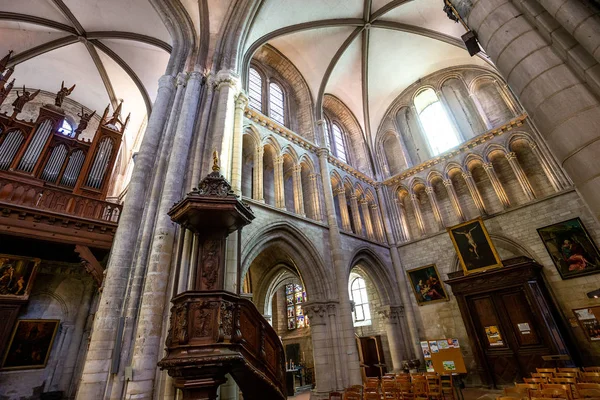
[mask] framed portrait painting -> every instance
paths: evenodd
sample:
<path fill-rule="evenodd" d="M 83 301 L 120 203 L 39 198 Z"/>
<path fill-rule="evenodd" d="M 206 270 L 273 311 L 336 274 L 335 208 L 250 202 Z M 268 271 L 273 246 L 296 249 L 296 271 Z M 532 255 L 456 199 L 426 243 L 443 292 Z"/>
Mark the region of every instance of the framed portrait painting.
<path fill-rule="evenodd" d="M 465 275 L 478 272 L 482 272 L 491 269 L 501 267 L 502 263 L 481 218 L 477 218 L 446 229 L 449 234 L 459 259 L 460 263 Z"/>
<path fill-rule="evenodd" d="M 5 297 L 25 300 L 29 297 L 37 269 L 41 259 L 16 256 L 12 255 L 0 254 L 0 297 Z"/>
<path fill-rule="evenodd" d="M 7 351 L 2 362 L 2 370 L 44 368 L 47 363 L 58 328 L 60 320 L 30 320 L 24 319 L 18 320 L 10 340 Z"/>
<path fill-rule="evenodd" d="M 554 264 L 563 280 L 596 273 L 600 271 L 600 254 L 598 249 L 579 218 L 572 219 L 537 229 L 539 235 Z"/>
<path fill-rule="evenodd" d="M 407 274 L 412 288 L 418 304 L 420 305 L 435 303 L 441 301 L 447 301 L 448 297 L 441 280 L 435 264 L 431 264 L 423 267 L 407 271 Z"/>

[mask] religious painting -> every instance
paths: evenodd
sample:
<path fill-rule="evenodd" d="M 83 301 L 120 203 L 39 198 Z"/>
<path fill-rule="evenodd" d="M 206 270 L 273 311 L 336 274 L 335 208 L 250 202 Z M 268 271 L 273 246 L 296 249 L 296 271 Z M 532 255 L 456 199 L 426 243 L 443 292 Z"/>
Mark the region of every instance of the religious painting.
<path fill-rule="evenodd" d="M 600 341 L 600 306 L 587 308 L 575 309 L 574 308 L 573 312 L 577 320 L 583 331 L 589 341 Z"/>
<path fill-rule="evenodd" d="M 600 252 L 586 230 L 582 222 L 578 217 L 572 219 L 537 229 L 543 243 L 560 275 L 563 280 L 596 273 L 600 271 Z"/>
<path fill-rule="evenodd" d="M 500 259 L 481 218 L 477 218 L 452 227 L 446 228 L 449 234 L 455 248 L 460 263 L 465 275 L 472 273 L 481 272 L 503 266 Z"/>
<path fill-rule="evenodd" d="M 27 299 L 31 291 L 40 260 L 36 258 L 23 257 L 10 255 L 0 254 L 0 297 L 22 299 Z"/>
<path fill-rule="evenodd" d="M 2 363 L 2 369 L 23 369 L 44 368 L 47 363 L 60 321 L 58 320 L 27 320 L 18 320 L 9 343 L 8 348 Z"/>
<path fill-rule="evenodd" d="M 447 301 L 448 297 L 441 281 L 435 264 L 429 265 L 412 270 L 406 271 L 417 301 L 419 305 L 429 304 L 441 301 Z"/>

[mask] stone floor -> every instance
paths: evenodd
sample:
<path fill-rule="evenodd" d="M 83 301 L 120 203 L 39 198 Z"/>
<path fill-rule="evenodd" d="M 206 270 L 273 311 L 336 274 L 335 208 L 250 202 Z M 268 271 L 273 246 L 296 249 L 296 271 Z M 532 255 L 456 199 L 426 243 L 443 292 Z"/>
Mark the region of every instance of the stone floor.
<path fill-rule="evenodd" d="M 494 400 L 503 393 L 499 390 L 485 389 L 481 388 L 467 388 L 463 390 L 464 400 Z M 310 400 L 310 392 L 305 392 L 293 397 L 289 397 L 288 400 Z"/>

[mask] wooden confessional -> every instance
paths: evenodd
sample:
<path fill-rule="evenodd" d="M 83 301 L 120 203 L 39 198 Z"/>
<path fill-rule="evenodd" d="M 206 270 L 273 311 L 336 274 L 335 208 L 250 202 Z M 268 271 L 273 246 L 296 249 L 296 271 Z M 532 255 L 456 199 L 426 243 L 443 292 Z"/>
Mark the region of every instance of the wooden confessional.
<path fill-rule="evenodd" d="M 556 305 L 549 290 L 542 272 L 542 266 L 524 256 L 503 261 L 504 267 L 477 274 L 455 277 L 447 281 L 456 297 L 479 368 L 478 372 L 483 382 L 490 386 L 511 385 L 534 372 L 536 367 L 556 367 L 556 361 L 545 361 L 543 356 L 562 355 L 570 361 L 559 361 L 559 366 L 569 366 L 578 361 L 578 355 Z"/>

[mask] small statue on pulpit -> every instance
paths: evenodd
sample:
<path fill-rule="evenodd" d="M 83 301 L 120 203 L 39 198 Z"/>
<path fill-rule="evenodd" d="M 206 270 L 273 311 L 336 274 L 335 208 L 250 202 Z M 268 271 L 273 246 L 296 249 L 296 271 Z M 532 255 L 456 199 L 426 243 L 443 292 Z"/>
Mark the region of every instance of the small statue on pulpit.
<path fill-rule="evenodd" d="M 32 100 L 38 95 L 40 91 L 39 88 L 35 93 L 31 93 L 25 89 L 25 86 L 23 86 L 23 92 L 20 96 L 17 90 L 17 97 L 12 104 L 14 109 L 12 117 L 13 118 L 21 112 L 26 104 Z"/>
<path fill-rule="evenodd" d="M 55 99 L 55 104 L 57 107 L 61 107 L 63 102 L 66 97 L 70 95 L 76 86 L 77 85 L 73 85 L 70 89 L 64 86 L 64 82 L 63 80 L 61 84 L 61 88 L 58 92 Z"/>
<path fill-rule="evenodd" d="M 96 111 L 94 111 L 90 114 L 91 113 L 86 113 L 83 107 L 82 106 L 81 114 L 77 114 L 80 118 L 80 120 L 77 128 L 75 131 L 75 136 L 76 138 L 86 129 L 91 118 L 95 115 Z"/>
<path fill-rule="evenodd" d="M 215 172 L 219 172 L 220 170 L 219 163 L 218 152 L 215 150 L 214 149 L 213 156 L 213 165 L 212 170 Z"/>

